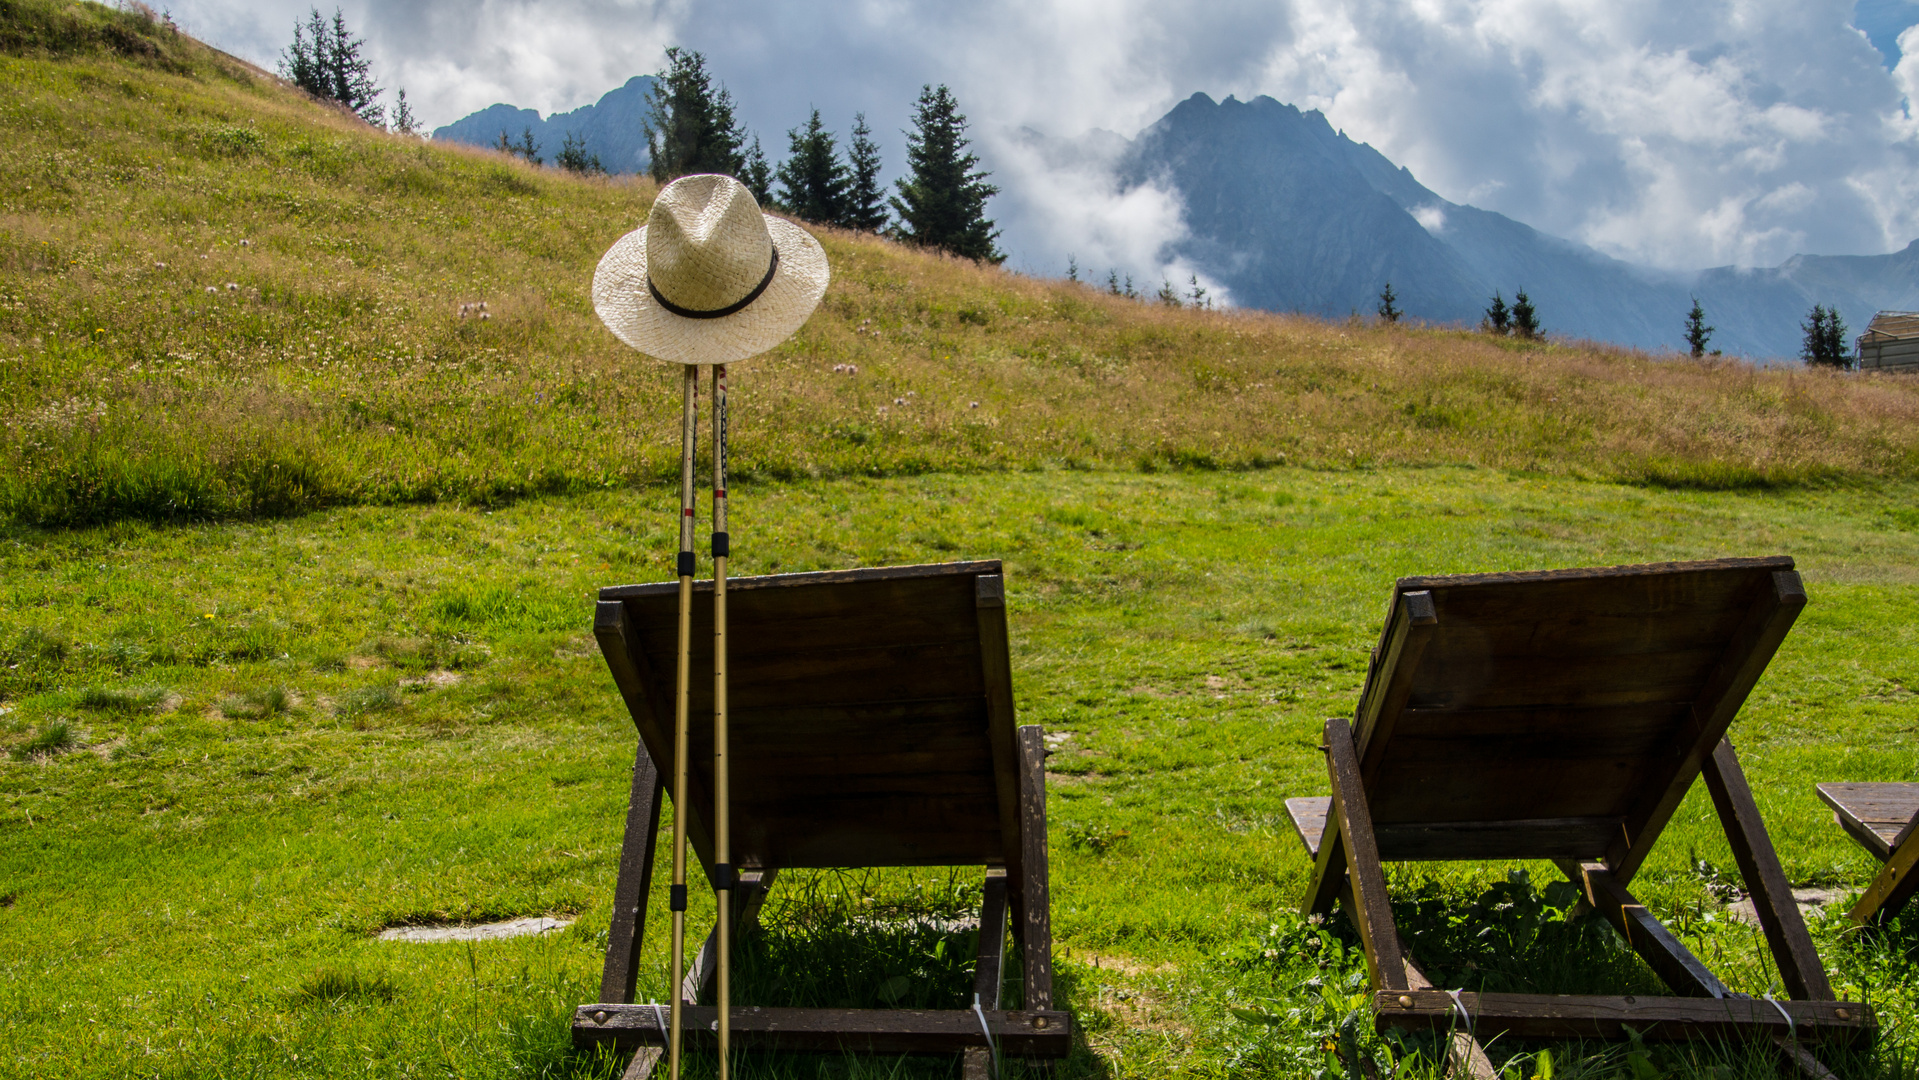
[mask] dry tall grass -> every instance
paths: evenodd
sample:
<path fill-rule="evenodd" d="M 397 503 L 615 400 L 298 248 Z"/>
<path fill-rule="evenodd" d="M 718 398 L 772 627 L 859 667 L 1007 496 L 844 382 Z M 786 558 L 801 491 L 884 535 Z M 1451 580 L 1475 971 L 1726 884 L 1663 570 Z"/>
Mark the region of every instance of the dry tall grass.
<path fill-rule="evenodd" d="M 0 76 L 9 86 L 0 132 L 0 512 L 40 523 L 285 514 L 340 501 L 489 500 L 665 479 L 674 473 L 678 374 L 624 349 L 596 323 L 587 296 L 599 253 L 643 218 L 654 191 L 648 182 L 578 179 L 487 153 L 382 134 L 138 16 L 23 2 L 0 13 Z M 1454 330 L 1386 328 L 1253 313 L 1177 310 L 955 261 L 877 238 L 822 231 L 836 278 L 820 311 L 793 341 L 736 371 L 735 458 L 741 478 L 1043 467 L 1208 468 L 1458 463 L 1715 488 L 1909 476 L 1919 473 L 1919 384 L 1909 379 L 1702 364 L 1580 344 L 1521 345 Z M 22 28 L 25 12 L 68 19 L 59 37 Z M 130 32 L 153 47 L 120 47 Z M 485 300 L 485 320 L 461 306 Z"/>

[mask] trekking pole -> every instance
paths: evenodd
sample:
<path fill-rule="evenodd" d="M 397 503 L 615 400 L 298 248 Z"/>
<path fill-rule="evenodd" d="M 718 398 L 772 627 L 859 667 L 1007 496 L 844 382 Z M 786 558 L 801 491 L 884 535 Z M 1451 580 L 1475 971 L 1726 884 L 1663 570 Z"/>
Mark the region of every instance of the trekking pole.
<path fill-rule="evenodd" d="M 690 681 L 692 592 L 696 565 L 694 550 L 695 509 L 694 462 L 696 447 L 698 366 L 685 365 L 683 379 L 680 544 L 677 563 L 679 585 L 678 640 L 674 752 L 672 887 L 670 895 L 672 948 L 671 1003 L 669 1042 L 669 1080 L 680 1080 L 685 930 L 687 902 L 686 860 L 688 807 Z"/>
<path fill-rule="evenodd" d="M 726 366 L 714 364 L 712 417 L 714 478 L 712 551 L 714 566 L 714 719 L 713 723 L 715 807 L 714 811 L 716 900 L 718 1079 L 728 1080 L 730 1039 L 730 992 L 732 896 L 735 874 L 730 855 L 729 770 L 728 745 L 726 577 L 729 552 L 726 479 L 727 449 Z"/>

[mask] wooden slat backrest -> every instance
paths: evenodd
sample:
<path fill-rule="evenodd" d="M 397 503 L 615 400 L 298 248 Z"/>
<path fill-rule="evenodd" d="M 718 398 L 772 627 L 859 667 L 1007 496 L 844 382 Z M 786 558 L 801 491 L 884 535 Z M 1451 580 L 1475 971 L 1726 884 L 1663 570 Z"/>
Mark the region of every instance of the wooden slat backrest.
<path fill-rule="evenodd" d="M 1019 836 L 1013 778 L 1016 774 L 1010 685 L 990 694 L 988 685 L 1007 671 L 1000 564 L 987 561 L 730 579 L 728 585 L 729 706 L 734 863 L 740 866 L 804 867 L 1018 863 L 1007 849 Z M 649 753 L 671 780 L 679 584 L 669 582 L 602 589 L 602 609 L 617 603 L 632 667 L 623 673 L 617 657 L 608 657 Z M 693 624 L 689 806 L 694 818 L 690 832 L 702 862 L 711 864 L 712 583 L 696 582 Z"/>
<path fill-rule="evenodd" d="M 1356 716 L 1355 739 L 1383 859 L 1508 858 L 1608 859 L 1635 866 L 1722 735 L 1804 600 L 1791 559 L 1780 557 L 1541 572 L 1400 579 Z"/>

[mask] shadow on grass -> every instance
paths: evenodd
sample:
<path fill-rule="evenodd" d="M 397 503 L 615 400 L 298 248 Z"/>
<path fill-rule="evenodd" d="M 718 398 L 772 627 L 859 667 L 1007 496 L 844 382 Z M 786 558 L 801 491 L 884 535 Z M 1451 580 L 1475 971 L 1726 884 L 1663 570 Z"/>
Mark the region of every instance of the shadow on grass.
<path fill-rule="evenodd" d="M 981 888 L 977 873 L 952 872 L 944 883 L 916 883 L 904 891 L 888 887 L 885 871 L 788 872 L 777 881 L 756 929 L 741 936 L 735 947 L 733 1002 L 771 1007 L 927 1010 L 967 1010 L 973 1003 L 980 933 L 978 922 Z M 731 1074 L 744 1080 L 759 1078 L 949 1078 L 961 1075 L 959 1054 L 779 1053 L 735 1052 Z M 1069 1058 L 1043 1070 L 1014 1057 L 1001 1060 L 1001 1080 L 1043 1075 L 1056 1080 L 1104 1080 L 1108 1066 L 1088 1049 L 1076 1022 L 1075 1046 Z M 581 1051 L 569 1056 L 561 1076 L 583 1079 L 618 1075 L 628 1054 L 610 1066 L 605 1053 Z M 1003 965 L 1001 1008 L 1023 1007 L 1022 971 L 1017 945 L 1008 937 Z M 686 1080 L 701 1080 L 718 1075 L 713 1054 L 689 1052 L 682 1063 Z M 1079 981 L 1063 971 L 1056 981 L 1054 1007 L 1074 1011 Z M 710 988 L 700 1002 L 712 1004 Z"/>
<path fill-rule="evenodd" d="M 1364 955 L 1348 917 L 1340 912 L 1320 924 L 1286 914 L 1261 936 L 1226 951 L 1218 971 L 1240 1001 L 1223 1031 L 1232 1056 L 1263 1074 L 1338 1077 L 1370 1075 L 1436 1079 L 1447 1074 L 1447 1035 L 1373 1030 Z M 1521 870 L 1488 887 L 1454 877 L 1409 875 L 1396 883 L 1393 915 L 1410 955 L 1437 987 L 1499 993 L 1667 996 L 1671 992 L 1606 922 L 1594 914 L 1572 919 L 1579 891 L 1562 881 L 1538 890 Z M 1683 1078 L 1737 1080 L 1795 1076 L 1769 1044 L 1701 1040 L 1682 1043 L 1647 1042 L 1634 1033 L 1624 1042 L 1493 1040 L 1485 1049 L 1501 1077 L 1573 1080 Z M 1840 1076 L 1907 1080 L 1915 1075 L 1910 1051 L 1883 1038 L 1878 1046 L 1857 1050 L 1819 1046 L 1814 1053 Z M 1864 963 L 1903 964 L 1919 935 L 1903 929 L 1896 945 L 1857 940 Z"/>

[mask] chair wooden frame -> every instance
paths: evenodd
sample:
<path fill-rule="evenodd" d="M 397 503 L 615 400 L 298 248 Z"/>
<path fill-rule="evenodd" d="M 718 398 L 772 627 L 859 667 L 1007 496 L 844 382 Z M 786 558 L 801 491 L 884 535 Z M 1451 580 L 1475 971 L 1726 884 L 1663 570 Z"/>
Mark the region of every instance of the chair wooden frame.
<path fill-rule="evenodd" d="M 1896 916 L 1919 889 L 1919 843 L 1911 839 L 1919 829 L 1919 782 L 1843 783 L 1818 783 L 1817 794 L 1834 810 L 1836 821 L 1857 843 L 1884 865 L 1849 912 L 1849 917 L 1858 924 L 1882 924 Z"/>
<path fill-rule="evenodd" d="M 1400 580 L 1352 722 L 1331 718 L 1324 733 L 1332 797 L 1288 799 L 1288 810 L 1315 866 L 1303 910 L 1323 916 L 1342 901 L 1364 945 L 1377 1027 L 1453 1032 L 1454 1061 L 1472 1076 L 1493 1076 L 1481 1043 L 1488 1038 L 1619 1038 L 1628 1024 L 1648 1039 L 1759 1038 L 1771 1041 L 1805 1073 L 1826 1075 L 1807 1044 L 1869 1040 L 1877 1025 L 1870 1006 L 1835 1000 L 1726 732 L 1806 600 L 1789 557 L 1536 572 L 1409 578 Z M 1433 987 L 1415 965 L 1394 925 L 1383 869 L 1385 861 L 1552 860 L 1677 996 L 1663 998 L 1451 993 Z M 1791 1001 L 1757 1000 L 1733 993 L 1632 895 L 1628 885 L 1696 778 L 1703 776 Z"/>
<path fill-rule="evenodd" d="M 733 848 L 739 886 L 732 892 L 736 934 L 750 927 L 782 868 L 983 864 L 987 868 L 974 992 L 980 1008 L 947 1011 L 732 1007 L 731 1036 L 736 1049 L 964 1054 L 966 1075 L 985 1077 L 991 1052 L 1040 1058 L 1065 1056 L 1072 1040 L 1070 1015 L 1053 1007 L 1042 728 L 1015 724 L 1001 566 L 997 560 L 729 579 Z M 599 1001 L 578 1006 L 572 1023 L 575 1044 L 636 1051 L 627 1077 L 647 1076 L 665 1040 L 664 1007 L 634 1002 L 666 778 L 654 763 L 673 760 L 672 663 L 678 584 L 669 583 L 603 588 L 596 611 L 595 636 L 639 735 Z M 716 943 L 710 934 L 680 989 L 686 1035 L 694 1045 L 711 1047 L 716 1009 L 696 1004 L 713 979 Z M 713 881 L 711 789 L 698 769 L 689 778 L 689 838 L 699 866 Z M 1001 1008 L 1008 919 L 1018 951 L 1022 1009 Z M 698 763 L 710 749 L 696 723 L 689 748 Z M 693 716 L 711 706 L 696 682 Z M 694 667 L 710 660 L 710 645 L 696 646 Z M 701 632 L 697 604 L 693 641 L 711 640 Z"/>

